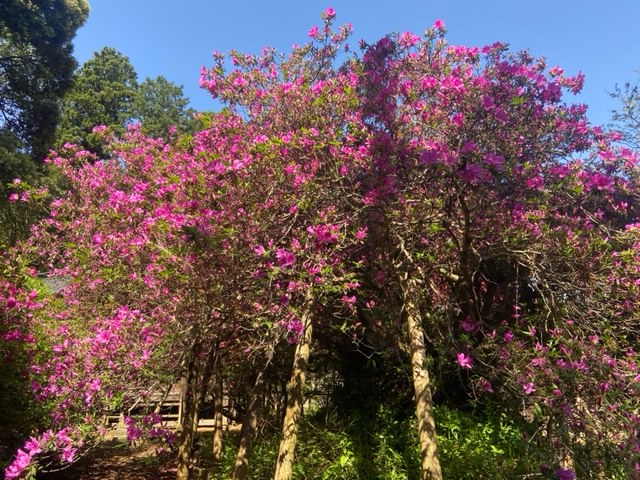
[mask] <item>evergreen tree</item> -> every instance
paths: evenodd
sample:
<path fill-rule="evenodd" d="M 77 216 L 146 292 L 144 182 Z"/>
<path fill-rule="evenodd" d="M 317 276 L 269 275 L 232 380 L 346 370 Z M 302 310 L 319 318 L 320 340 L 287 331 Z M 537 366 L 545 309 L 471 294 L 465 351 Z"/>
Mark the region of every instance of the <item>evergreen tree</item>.
<path fill-rule="evenodd" d="M 58 118 L 58 100 L 68 89 L 76 64 L 72 54 L 72 40 L 77 30 L 86 20 L 89 10 L 86 0 L 4 0 L 0 6 L 0 127 L 3 131 L 0 141 L 7 141 L 1 145 L 5 148 L 20 145 L 19 150 L 28 153 L 38 161 L 46 155 L 52 143 Z"/>
<path fill-rule="evenodd" d="M 68 142 L 77 144 L 103 157 L 107 155 L 100 147 L 101 143 L 93 130 L 96 126 L 103 125 L 109 128 L 117 136 L 121 136 L 128 124 L 141 122 L 143 132 L 154 137 L 165 136 L 169 127 L 174 126 L 181 131 L 192 131 L 196 127 L 192 109 L 187 108 L 189 101 L 183 94 L 182 87 L 172 83 L 162 76 L 153 79 L 147 78 L 139 85 L 137 81 L 137 73 L 127 57 L 109 46 L 96 53 L 74 75 L 74 85 L 64 99 L 62 119 L 58 131 L 57 140 L 58 146 Z"/>
<path fill-rule="evenodd" d="M 62 116 L 57 135 L 57 143 L 62 144 L 66 142 L 75 143 L 98 154 L 103 155 L 96 137 L 92 132 L 95 126 L 103 125 L 112 129 L 115 134 L 121 134 L 132 117 L 132 106 L 137 90 L 137 75 L 128 58 L 112 48 L 106 47 L 97 52 L 75 73 L 73 86 L 64 99 Z"/>
<path fill-rule="evenodd" d="M 147 78 L 139 85 L 138 90 L 133 102 L 133 112 L 135 120 L 142 124 L 142 130 L 145 134 L 155 137 L 164 137 L 170 127 L 176 127 L 178 131 L 187 132 L 195 130 L 195 121 L 193 117 L 193 109 L 188 108 L 189 99 L 184 96 L 182 86 L 175 85 L 162 76 L 158 76 L 154 79 Z"/>

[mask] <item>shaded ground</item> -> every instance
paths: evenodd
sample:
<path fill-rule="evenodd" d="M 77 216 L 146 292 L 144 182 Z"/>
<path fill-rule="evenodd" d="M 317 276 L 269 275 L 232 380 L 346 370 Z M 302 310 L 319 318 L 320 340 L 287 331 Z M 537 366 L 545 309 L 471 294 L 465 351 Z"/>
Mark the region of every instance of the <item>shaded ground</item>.
<path fill-rule="evenodd" d="M 70 467 L 64 470 L 38 475 L 37 480 L 165 480 L 174 479 L 176 474 L 175 464 L 172 458 L 163 457 L 159 460 L 154 457 L 152 447 L 130 447 L 125 443 L 113 441 L 114 442 L 104 442 L 93 448 L 87 455 Z"/>

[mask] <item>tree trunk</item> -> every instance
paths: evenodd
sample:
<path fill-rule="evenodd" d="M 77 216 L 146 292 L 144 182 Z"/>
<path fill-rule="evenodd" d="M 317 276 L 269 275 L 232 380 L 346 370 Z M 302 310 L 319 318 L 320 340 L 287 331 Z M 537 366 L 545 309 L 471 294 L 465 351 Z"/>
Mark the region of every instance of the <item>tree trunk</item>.
<path fill-rule="evenodd" d="M 418 302 L 419 291 L 417 282 L 408 276 L 403 279 L 402 286 L 408 331 L 415 398 L 418 431 L 421 454 L 421 468 L 423 480 L 442 480 L 442 475 L 437 453 L 437 446 L 435 424 L 429 374 L 426 365 L 425 345 Z"/>
<path fill-rule="evenodd" d="M 302 331 L 296 347 L 291 377 L 288 386 L 287 402 L 276 468 L 273 480 L 290 480 L 292 476 L 295 449 L 300 416 L 302 411 L 305 380 L 312 336 L 311 302 L 307 300 L 302 315 Z"/>
<path fill-rule="evenodd" d="M 189 480 L 190 476 L 190 467 L 193 451 L 193 447 L 198 421 L 199 400 L 200 398 L 198 386 L 199 380 L 199 367 L 198 350 L 194 348 L 187 372 L 186 386 L 183 392 L 181 402 L 182 406 L 182 415 L 180 425 L 180 432 L 178 444 L 177 471 L 176 480 Z"/>
<path fill-rule="evenodd" d="M 213 399 L 214 421 L 214 427 L 212 445 L 212 454 L 214 462 L 218 463 L 222 460 L 223 434 L 223 397 L 224 393 L 223 388 L 223 380 L 220 368 L 216 368 L 214 375 L 213 386 Z"/>
<path fill-rule="evenodd" d="M 232 480 L 246 480 L 248 474 L 249 460 L 257 426 L 257 412 L 263 384 L 262 380 L 264 371 L 260 371 L 256 378 L 242 426 L 239 445 L 235 463 L 232 474 Z"/>

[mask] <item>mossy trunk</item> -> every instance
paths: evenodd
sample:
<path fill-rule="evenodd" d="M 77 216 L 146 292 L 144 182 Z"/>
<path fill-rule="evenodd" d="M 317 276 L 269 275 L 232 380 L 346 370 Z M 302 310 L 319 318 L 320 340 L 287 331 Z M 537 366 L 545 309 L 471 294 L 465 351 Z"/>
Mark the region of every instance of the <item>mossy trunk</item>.
<path fill-rule="evenodd" d="M 257 427 L 258 415 L 258 408 L 262 390 L 263 382 L 263 371 L 260 371 L 257 375 L 243 422 L 240 434 L 240 440 L 235 463 L 232 474 L 232 480 L 246 480 L 249 472 L 249 460 Z"/>
<path fill-rule="evenodd" d="M 300 417 L 302 412 L 306 371 L 309 357 L 312 334 L 311 301 L 305 304 L 302 314 L 302 329 L 295 352 L 294 360 L 291 377 L 287 389 L 287 401 L 276 468 L 273 480 L 290 480 L 292 476 L 295 449 Z"/>
<path fill-rule="evenodd" d="M 426 365 L 424 334 L 422 327 L 419 306 L 419 292 L 418 283 L 408 276 L 403 279 L 402 286 L 408 333 L 414 389 L 418 432 L 421 455 L 421 471 L 423 480 L 442 480 L 442 475 L 437 453 L 437 445 L 435 423 L 429 374 Z"/>

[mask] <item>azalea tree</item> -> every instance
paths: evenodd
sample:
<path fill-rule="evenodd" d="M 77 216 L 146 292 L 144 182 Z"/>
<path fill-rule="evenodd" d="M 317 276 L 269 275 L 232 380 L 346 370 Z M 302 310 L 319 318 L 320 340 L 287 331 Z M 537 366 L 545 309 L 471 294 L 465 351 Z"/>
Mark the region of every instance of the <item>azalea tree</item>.
<path fill-rule="evenodd" d="M 116 160 L 99 163 L 86 151 L 70 146 L 53 160 L 70 182 L 70 189 L 65 197 L 51 202 L 51 217 L 35 230 L 32 239 L 33 251 L 47 253 L 32 257 L 41 267 L 69 279 L 63 298 L 50 304 L 41 315 L 42 333 L 49 341 L 49 348 L 44 347 L 31 368 L 34 392 L 39 399 L 56 405 L 52 432 L 41 438 L 34 454 L 54 449 L 59 445 L 47 443 L 52 436 L 76 434 L 75 444 L 65 445 L 64 460 L 72 460 L 76 449 L 94 432 L 100 432 L 102 414 L 114 409 L 126 410 L 158 389 L 168 388 L 183 375 L 189 389 L 179 444 L 181 472 L 188 468 L 199 403 L 207 393 L 207 373 L 218 354 L 217 347 L 238 325 L 234 323 L 225 324 L 217 319 L 232 311 L 233 305 L 225 301 L 235 285 L 228 266 L 232 256 L 225 245 L 225 222 L 214 198 L 225 177 L 217 172 L 205 177 L 211 166 L 181 146 L 170 147 L 160 140 L 147 139 L 133 128 L 125 141 L 109 144 Z M 143 432 L 130 427 L 132 439 Z M 219 276 L 224 274 L 227 285 L 223 290 Z M 41 245 L 54 245 L 58 248 L 41 249 Z M 166 435 L 156 428 L 151 435 Z M 228 128 L 220 138 L 230 138 Z M 206 200 L 206 191 L 214 196 Z"/>
<path fill-rule="evenodd" d="M 481 49 L 446 45 L 443 24 L 438 21 L 423 39 L 409 33 L 387 37 L 366 49 L 362 61 L 363 115 L 373 135 L 369 190 L 365 196 L 374 251 L 373 266 L 379 269 L 387 292 L 396 291 L 407 323 L 408 351 L 411 355 L 424 478 L 443 478 L 437 458 L 429 372 L 426 365 L 423 329 L 428 333 L 427 353 L 436 361 L 437 368 L 447 372 L 453 359 L 460 369 L 474 371 L 475 348 L 484 352 L 476 358 L 486 366 L 508 356 L 495 371 L 518 401 L 544 412 L 536 419 L 549 422 L 543 435 L 561 453 L 554 459 L 559 472 L 571 473 L 574 452 L 599 446 L 609 450 L 633 440 L 627 433 L 618 438 L 619 426 L 604 434 L 610 407 L 585 405 L 587 390 L 599 384 L 580 375 L 585 386 L 566 385 L 560 402 L 554 402 L 552 393 L 531 403 L 540 360 L 517 361 L 492 341 L 500 331 L 510 339 L 511 329 L 528 332 L 532 347 L 552 352 L 564 342 L 580 345 L 578 357 L 594 359 L 605 355 L 601 346 L 586 354 L 589 336 L 605 335 L 625 309 L 611 309 L 620 287 L 611 288 L 609 243 L 634 224 L 638 206 L 635 187 L 637 172 L 636 158 L 630 151 L 614 149 L 609 143 L 616 137 L 589 127 L 582 107 L 562 103 L 562 88 L 574 93 L 581 89 L 582 77 L 565 77 L 562 71 L 524 53 L 510 55 L 504 45 L 496 44 Z M 631 378 L 638 362 L 632 354 L 625 361 L 600 370 L 601 374 L 625 376 L 616 393 L 628 401 L 628 411 L 616 417 L 627 432 L 634 430 L 635 402 L 636 380 Z M 617 358 L 633 346 L 618 333 L 606 355 Z M 560 386 L 566 375 L 550 367 L 544 384 Z M 474 379 L 477 391 L 493 390 L 488 380 L 478 375 Z M 583 472 L 596 470 L 597 454 L 584 459 Z M 634 320 L 628 320 L 622 328 L 627 334 L 634 330 Z M 624 299 L 631 302 L 634 294 L 625 290 Z M 522 354 L 524 343 L 515 342 L 515 349 Z M 593 373 L 598 369 L 592 364 L 583 371 Z M 526 417 L 532 410 L 526 408 L 517 412 Z M 553 367 L 568 370 L 561 361 Z"/>
<path fill-rule="evenodd" d="M 334 147 L 310 140 L 304 130 L 298 139 L 287 133 L 284 140 L 257 134 L 237 116 L 224 115 L 213 119 L 209 128 L 197 134 L 186 146 L 177 141 L 175 147 L 145 137 L 134 127 L 123 141 L 107 142 L 114 160 L 98 163 L 89 152 L 70 146 L 53 160 L 70 182 L 71 188 L 65 198 L 51 202 L 51 218 L 33 233 L 34 250 L 64 240 L 37 260 L 46 268 L 71 279 L 62 301 L 51 305 L 46 323 L 50 349 L 33 368 L 33 375 L 44 380 L 33 384 L 38 398 L 57 403 L 53 425 L 74 424 L 82 418 L 83 428 L 50 432 L 31 450 L 34 464 L 42 451 L 56 450 L 49 442 L 51 436 L 75 434 L 74 444 L 64 444 L 63 459 L 70 461 L 92 431 L 100 431 L 100 415 L 115 408 L 125 410 L 156 388 L 166 388 L 182 377 L 186 385 L 184 414 L 178 444 L 178 478 L 188 478 L 199 405 L 206 395 L 215 362 L 239 349 L 251 354 L 245 361 L 272 350 L 274 343 L 287 336 L 294 343 L 305 330 L 310 335 L 309 313 L 300 315 L 300 309 L 312 310 L 306 295 L 304 302 L 297 300 L 306 290 L 317 288 L 314 310 L 320 310 L 322 298 L 333 298 L 356 286 L 338 259 L 327 261 L 327 252 L 339 250 L 354 226 L 335 222 L 335 207 L 317 212 L 310 196 L 318 193 L 319 186 L 310 181 L 312 172 L 321 168 L 317 159 Z M 291 397 L 296 423 L 302 403 L 302 386 L 293 385 Z M 131 440 L 141 433 L 138 424 L 128 420 Z M 349 314 L 350 299 L 341 302 Z M 81 369 L 86 373 L 80 379 L 74 373 Z M 135 342 L 128 348 L 124 348 L 125 341 Z M 285 154 L 284 141 L 292 153 Z M 363 233 L 352 236 L 358 242 Z M 265 189 L 255 189 L 263 181 Z"/>
<path fill-rule="evenodd" d="M 306 371 L 311 349 L 314 323 L 335 321 L 336 315 L 344 321 L 355 313 L 353 293 L 358 286 L 354 256 L 366 234 L 357 222 L 359 165 L 364 157 L 357 148 L 359 123 L 354 108 L 355 76 L 334 71 L 332 63 L 343 47 L 351 28 L 347 25 L 334 32 L 332 24 L 335 14 L 331 8 L 323 13 L 324 26 L 322 32 L 315 28 L 309 32 L 313 42 L 297 48 L 286 58 L 267 48 L 260 57 L 231 52 L 232 71 L 226 72 L 223 55 L 215 55 L 217 65 L 203 72 L 202 85 L 216 97 L 227 103 L 232 111 L 247 115 L 247 125 L 260 134 L 254 140 L 255 155 L 246 161 L 246 169 L 240 170 L 251 191 L 245 189 L 243 210 L 251 213 L 255 225 L 248 231 L 253 231 L 256 255 L 264 259 L 264 265 L 254 273 L 278 293 L 279 322 L 285 325 L 296 345 L 291 376 L 287 389 L 287 401 L 275 477 L 279 479 L 291 478 L 298 427 L 302 410 Z M 234 478 L 244 478 L 244 466 L 237 466 Z"/>
<path fill-rule="evenodd" d="M 149 139 L 134 126 L 122 140 L 108 140 L 109 130 L 99 129 L 111 160 L 99 161 L 89 152 L 67 145 L 53 160 L 71 184 L 67 195 L 50 203 L 50 217 L 34 231 L 32 261 L 71 279 L 68 288 L 38 311 L 40 342 L 33 350 L 30 373 L 36 397 L 54 407 L 49 429 L 28 441 L 7 470 L 14 478 L 54 454 L 70 462 L 85 442 L 100 431 L 100 415 L 114 408 L 126 409 L 158 388 L 183 381 L 185 410 L 178 440 L 178 479 L 188 479 L 200 403 L 214 387 L 220 399 L 220 365 L 234 364 L 237 377 L 253 381 L 232 478 L 246 478 L 257 419 L 256 406 L 272 359 L 292 363 L 274 479 L 291 479 L 307 372 L 314 345 L 313 330 L 330 331 L 334 326 L 358 339 L 377 335 L 393 339 L 410 364 L 423 480 L 443 479 L 437 447 L 434 403 L 453 387 L 465 402 L 491 405 L 520 420 L 528 444 L 536 444 L 543 475 L 566 479 L 581 475 L 637 475 L 638 361 L 636 354 L 638 275 L 638 165 L 634 152 L 615 147 L 617 136 L 588 125 L 584 106 L 566 104 L 562 94 L 579 92 L 583 81 L 524 53 L 510 53 L 504 44 L 475 48 L 447 44 L 441 20 L 420 36 L 405 32 L 362 47 L 362 55 L 348 54 L 349 25 L 334 29 L 334 11 L 327 8 L 321 26 L 309 29 L 310 42 L 285 56 L 266 48 L 261 55 L 214 54 L 215 66 L 202 72 L 201 84 L 227 107 L 193 136 Z M 170 434 L 154 426 L 157 418 L 128 421 L 132 438 L 144 433 L 169 440 Z"/>

